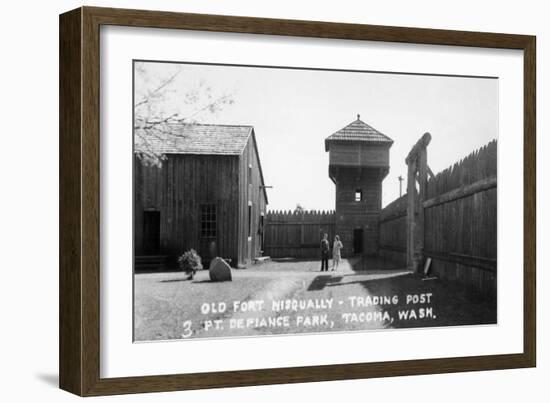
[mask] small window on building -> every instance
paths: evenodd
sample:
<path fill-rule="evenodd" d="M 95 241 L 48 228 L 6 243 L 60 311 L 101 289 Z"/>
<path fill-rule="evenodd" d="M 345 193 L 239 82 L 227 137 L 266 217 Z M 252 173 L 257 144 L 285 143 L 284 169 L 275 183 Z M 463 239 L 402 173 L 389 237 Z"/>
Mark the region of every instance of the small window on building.
<path fill-rule="evenodd" d="M 355 192 L 355 201 L 357 202 L 362 201 L 362 190 L 360 189 L 356 189 Z"/>
<path fill-rule="evenodd" d="M 200 206 L 201 214 L 201 237 L 206 238 L 215 238 L 217 235 L 217 225 L 216 204 L 203 204 Z"/>
<path fill-rule="evenodd" d="M 248 183 L 249 185 L 252 184 L 252 164 L 249 164 L 248 171 Z"/>
<path fill-rule="evenodd" d="M 248 206 L 248 237 L 251 237 L 252 223 L 252 206 L 250 203 Z"/>

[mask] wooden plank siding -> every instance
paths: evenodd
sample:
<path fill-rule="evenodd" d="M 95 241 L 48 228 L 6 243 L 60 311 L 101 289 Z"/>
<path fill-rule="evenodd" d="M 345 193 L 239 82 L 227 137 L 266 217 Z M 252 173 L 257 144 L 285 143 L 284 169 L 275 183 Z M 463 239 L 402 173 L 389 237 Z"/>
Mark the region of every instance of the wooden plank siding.
<path fill-rule="evenodd" d="M 377 146 L 369 144 L 343 143 L 336 143 L 331 146 L 329 157 L 329 161 L 330 165 L 347 166 L 355 166 L 360 167 L 364 166 L 379 167 L 389 167 L 389 153 L 387 152 L 388 146 Z"/>
<path fill-rule="evenodd" d="M 175 257 L 192 248 L 196 249 L 205 261 L 210 259 L 209 241 L 201 238 L 200 206 L 204 203 L 216 204 L 217 226 L 217 236 L 214 240 L 216 244 L 215 250 L 216 254 L 225 258 L 236 259 L 238 255 L 237 222 L 238 200 L 238 156 L 188 155 L 168 155 L 161 167 L 145 166 L 136 158 L 135 162 L 134 217 L 135 256 L 143 254 L 143 220 L 145 210 L 156 210 L 160 212 L 160 254 L 171 256 L 174 264 Z"/>
<path fill-rule="evenodd" d="M 261 215 L 265 214 L 267 201 L 254 132 L 252 130 L 243 145 L 243 152 L 235 155 L 168 153 L 161 166 L 146 166 L 136 156 L 134 167 L 134 245 L 136 257 L 145 254 L 144 245 L 144 212 L 149 211 L 160 211 L 160 249 L 157 254 L 169 256 L 173 266 L 177 256 L 192 248 L 199 253 L 205 262 L 216 256 L 231 260 L 231 265 L 247 264 L 262 253 L 260 223 Z M 207 237 L 201 236 L 201 207 L 205 204 L 214 204 L 216 212 L 216 237 Z M 249 235 L 248 210 L 249 202 L 252 210 L 251 219 L 251 230 Z"/>
<path fill-rule="evenodd" d="M 431 178 L 427 186 L 427 198 L 422 207 L 424 214 L 423 256 L 432 258 L 431 271 L 441 278 L 459 282 L 468 288 L 475 290 L 492 299 L 496 299 L 497 257 L 497 141 L 495 140 Z M 380 218 L 380 253 L 385 257 L 393 259 L 400 263 L 404 263 L 407 239 L 402 235 L 406 233 L 406 194 L 383 208 Z"/>
<path fill-rule="evenodd" d="M 259 156 L 257 150 L 257 146 L 254 133 L 252 133 L 242 154 L 239 159 L 238 192 L 239 207 L 238 212 L 238 260 L 240 264 L 250 264 L 254 258 L 262 255 L 262 251 L 260 225 L 261 216 L 266 214 L 267 199 L 262 176 Z M 251 214 L 250 233 L 249 233 L 248 210 L 249 203 L 251 207 Z"/>
<path fill-rule="evenodd" d="M 346 169 L 340 169 L 340 173 L 336 178 L 336 212 L 335 216 L 336 232 L 339 236 L 344 246 L 341 253 L 344 258 L 354 255 L 353 244 L 353 230 L 358 229 L 363 229 L 363 253 L 367 255 L 375 255 L 378 250 L 378 220 L 381 209 L 381 195 L 382 185 L 377 172 L 364 168 L 356 173 Z M 355 191 L 361 189 L 362 197 L 361 201 L 355 201 Z"/>
<path fill-rule="evenodd" d="M 335 220 L 334 211 L 322 212 L 312 211 L 308 211 L 301 213 L 274 211 L 269 211 L 266 217 L 265 249 L 265 254 L 273 258 L 320 259 L 320 242 L 322 234 L 327 233 L 331 244 L 335 234 Z"/>
<path fill-rule="evenodd" d="M 406 250 L 407 240 L 407 196 L 406 194 L 386 206 L 381 212 L 379 222 L 379 255 L 383 258 L 396 262 L 400 265 L 405 266 L 407 262 Z"/>
<path fill-rule="evenodd" d="M 389 151 L 393 143 L 391 139 L 359 119 L 361 115 L 357 115 L 357 119 L 345 127 L 325 139 L 325 149 L 329 154 L 329 176 L 335 185 L 336 196 L 335 215 L 335 230 L 343 244 L 342 257 L 357 255 L 375 256 L 378 252 L 378 221 L 381 208 L 382 181 L 389 171 Z"/>
<path fill-rule="evenodd" d="M 424 204 L 426 225 L 424 255 L 432 257 L 432 271 L 440 277 L 460 282 L 478 291 L 491 298 L 496 300 L 497 258 L 497 140 L 495 140 L 438 174 L 428 182 L 428 199 Z"/>

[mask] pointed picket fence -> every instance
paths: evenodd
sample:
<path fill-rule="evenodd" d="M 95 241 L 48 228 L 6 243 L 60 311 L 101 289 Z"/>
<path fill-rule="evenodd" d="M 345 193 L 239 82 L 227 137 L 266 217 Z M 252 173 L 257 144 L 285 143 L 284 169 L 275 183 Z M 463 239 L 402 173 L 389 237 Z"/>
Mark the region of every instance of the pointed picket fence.
<path fill-rule="evenodd" d="M 304 259 L 319 258 L 320 254 L 320 241 L 322 234 L 326 233 L 329 235 L 329 239 L 333 239 L 335 234 L 335 216 L 334 211 L 324 211 L 310 210 L 301 212 L 285 211 L 268 211 L 266 218 L 264 245 L 264 254 L 273 258 L 291 258 Z"/>
<path fill-rule="evenodd" d="M 457 281 L 492 298 L 496 297 L 497 241 L 497 139 L 493 141 L 435 175 L 428 181 L 427 192 L 427 200 L 423 203 L 424 213 L 424 256 L 432 259 L 432 274 L 444 279 Z M 406 214 L 406 195 L 391 203 L 382 210 L 379 222 L 380 255 L 404 263 L 406 262 L 407 229 Z"/>

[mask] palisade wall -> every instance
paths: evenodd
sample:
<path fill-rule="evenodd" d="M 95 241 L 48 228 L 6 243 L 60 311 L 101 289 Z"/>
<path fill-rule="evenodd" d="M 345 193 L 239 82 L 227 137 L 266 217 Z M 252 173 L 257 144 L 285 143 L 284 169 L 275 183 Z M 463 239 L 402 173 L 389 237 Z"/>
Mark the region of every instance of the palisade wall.
<path fill-rule="evenodd" d="M 264 250 L 264 254 L 273 258 L 285 258 L 289 257 L 302 259 L 319 258 L 320 254 L 320 240 L 323 233 L 327 233 L 330 241 L 334 238 L 335 232 L 335 218 L 334 211 L 307 211 L 303 212 L 281 211 L 269 211 L 266 216 Z"/>
<path fill-rule="evenodd" d="M 427 198 L 418 208 L 424 208 L 424 257 L 432 258 L 431 273 L 441 278 L 460 282 L 467 287 L 478 291 L 489 297 L 496 297 L 497 253 L 497 141 L 494 140 L 433 177 L 428 182 Z M 406 195 L 391 203 L 383 209 L 379 221 L 380 243 L 380 255 L 394 260 L 402 264 L 406 264 L 406 236 L 407 232 L 406 211 Z"/>
<path fill-rule="evenodd" d="M 406 266 L 407 259 L 406 255 L 407 235 L 406 227 L 407 211 L 407 196 L 406 194 L 386 206 L 381 212 L 379 220 L 379 256 L 385 259 L 393 261 L 402 266 Z"/>
<path fill-rule="evenodd" d="M 428 182 L 428 199 L 423 204 L 426 226 L 424 244 L 424 254 L 432 259 L 432 271 L 442 278 L 458 281 L 491 297 L 496 297 L 497 257 L 497 141 L 495 140 L 437 175 Z"/>

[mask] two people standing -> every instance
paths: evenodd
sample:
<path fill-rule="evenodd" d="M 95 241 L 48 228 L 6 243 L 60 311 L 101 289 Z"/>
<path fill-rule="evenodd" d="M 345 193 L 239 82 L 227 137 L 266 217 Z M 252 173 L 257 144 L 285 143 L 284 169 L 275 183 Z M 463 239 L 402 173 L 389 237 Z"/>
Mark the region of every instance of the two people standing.
<path fill-rule="evenodd" d="M 328 263 L 330 252 L 330 245 L 328 239 L 328 234 L 325 233 L 322 239 L 320 244 L 321 252 L 321 271 L 328 271 Z M 343 248 L 343 244 L 340 240 L 338 235 L 336 235 L 333 245 L 333 262 L 332 271 L 337 269 L 341 260 L 341 249 Z"/>

